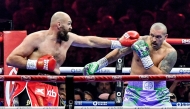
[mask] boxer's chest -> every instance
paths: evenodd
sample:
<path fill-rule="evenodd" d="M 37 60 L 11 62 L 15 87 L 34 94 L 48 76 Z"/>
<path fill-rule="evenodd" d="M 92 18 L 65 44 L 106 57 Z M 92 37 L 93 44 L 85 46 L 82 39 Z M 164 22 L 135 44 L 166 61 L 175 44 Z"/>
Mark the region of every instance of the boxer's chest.
<path fill-rule="evenodd" d="M 150 50 L 150 56 L 155 66 L 158 66 L 159 64 L 164 58 L 167 54 L 168 53 L 164 50 L 157 50 L 159 51 Z M 142 66 L 142 64 L 140 60 L 139 55 L 138 57 L 136 53 L 134 53 L 134 61 L 135 59 L 137 63 Z"/>
<path fill-rule="evenodd" d="M 58 43 L 54 41 L 44 41 L 43 44 L 42 42 L 38 48 L 38 52 L 40 55 L 44 55 L 49 54 L 53 56 L 54 56 L 55 60 L 56 58 L 57 63 L 58 63 L 62 64 L 65 60 L 66 58 L 66 54 L 71 44 L 70 42 L 66 42 Z"/>
<path fill-rule="evenodd" d="M 155 66 L 158 66 L 159 64 L 164 58 L 166 54 L 166 52 L 162 50 L 158 51 L 152 51 L 151 49 L 150 53 L 150 57 L 151 57 L 153 62 Z"/>

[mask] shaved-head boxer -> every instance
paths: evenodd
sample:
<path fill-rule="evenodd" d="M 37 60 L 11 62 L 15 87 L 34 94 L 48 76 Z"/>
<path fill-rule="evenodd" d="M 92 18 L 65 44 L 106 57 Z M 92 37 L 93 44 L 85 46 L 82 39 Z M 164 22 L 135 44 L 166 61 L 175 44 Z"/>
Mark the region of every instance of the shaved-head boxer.
<path fill-rule="evenodd" d="M 138 39 L 133 31 L 126 32 L 127 37 L 121 37 L 119 41 L 110 40 L 102 38 L 95 36 L 81 36 L 70 32 L 72 28 L 72 21 L 70 17 L 67 13 L 61 12 L 55 12 L 51 18 L 49 30 L 43 30 L 32 33 L 27 36 L 19 46 L 18 46 L 11 52 L 6 61 L 7 65 L 12 66 L 18 68 L 18 75 L 59 75 L 60 73 L 59 67 L 65 62 L 67 52 L 70 46 L 83 47 L 109 48 L 108 47 L 113 49 L 117 48 L 121 48 L 124 46 L 130 46 Z M 56 83 L 52 83 L 48 82 L 47 83 L 41 82 L 15 82 L 15 84 L 11 96 L 11 106 L 58 106 L 58 91 Z"/>
<path fill-rule="evenodd" d="M 137 41 L 130 47 L 123 48 L 114 50 L 98 61 L 87 64 L 84 68 L 84 74 L 88 75 L 93 74 L 98 70 L 117 60 L 117 59 L 130 53 L 133 52 L 133 56 L 132 60 L 131 69 L 130 75 L 160 75 L 169 74 L 176 62 L 177 58 L 177 53 L 175 49 L 168 43 L 166 41 L 167 36 L 168 38 L 167 30 L 166 26 L 164 24 L 160 23 L 155 23 L 151 26 L 150 30 L 150 34 L 146 36 L 141 36 L 138 41 Z M 166 86 L 166 81 L 128 81 L 128 85 L 125 90 L 123 105 L 124 106 L 172 106 L 170 102 L 169 91 L 167 87 Z"/>

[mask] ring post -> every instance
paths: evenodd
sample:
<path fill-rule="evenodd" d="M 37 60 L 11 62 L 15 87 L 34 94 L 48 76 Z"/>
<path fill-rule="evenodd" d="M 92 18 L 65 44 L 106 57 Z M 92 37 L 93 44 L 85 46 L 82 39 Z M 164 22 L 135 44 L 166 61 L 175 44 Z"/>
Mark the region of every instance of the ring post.
<path fill-rule="evenodd" d="M 122 106 L 123 98 L 122 100 L 123 92 L 123 82 L 121 81 L 116 81 L 115 91 L 116 91 L 115 105 L 118 106 Z M 116 75 L 122 75 L 122 69 L 124 65 L 124 57 L 120 58 L 116 61 Z"/>
<path fill-rule="evenodd" d="M 66 86 L 66 104 L 65 109 L 74 109 L 74 84 L 73 75 L 67 75 L 65 80 Z"/>

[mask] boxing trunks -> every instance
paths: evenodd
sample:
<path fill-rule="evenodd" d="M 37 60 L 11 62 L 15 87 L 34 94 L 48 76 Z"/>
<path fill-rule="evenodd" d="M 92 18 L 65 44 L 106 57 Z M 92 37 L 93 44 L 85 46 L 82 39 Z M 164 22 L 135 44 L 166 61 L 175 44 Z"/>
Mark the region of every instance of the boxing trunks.
<path fill-rule="evenodd" d="M 130 81 L 129 80 L 128 85 L 125 90 L 124 98 L 123 102 L 123 106 L 172 106 L 171 101 L 170 103 L 169 91 L 167 87 L 166 86 L 166 81 L 155 82 L 153 81 Z"/>
<path fill-rule="evenodd" d="M 13 87 L 13 89 L 10 95 L 10 100 L 11 106 L 58 106 L 59 101 L 58 88 L 56 85 L 56 83 L 52 83 L 34 82 L 23 82 L 15 81 L 15 83 Z M 31 70 L 19 69 L 17 75 L 39 75 L 43 75 L 55 74 L 52 72 L 43 71 L 35 70 Z"/>

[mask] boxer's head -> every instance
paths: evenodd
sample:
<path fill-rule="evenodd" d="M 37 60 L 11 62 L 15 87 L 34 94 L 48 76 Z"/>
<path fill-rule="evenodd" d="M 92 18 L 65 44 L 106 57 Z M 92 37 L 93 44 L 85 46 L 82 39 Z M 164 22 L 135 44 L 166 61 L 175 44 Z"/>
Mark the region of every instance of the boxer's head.
<path fill-rule="evenodd" d="M 161 23 L 155 23 L 151 26 L 150 33 L 151 39 L 150 37 L 151 41 L 151 45 L 153 49 L 159 49 L 167 37 L 168 36 L 167 31 L 167 29 L 165 25 Z"/>
<path fill-rule="evenodd" d="M 72 28 L 71 23 L 72 23 L 71 19 L 69 15 L 63 12 L 57 12 L 52 16 L 51 20 L 51 24 L 50 25 L 57 28 L 58 32 L 57 30 L 57 35 L 58 39 L 65 41 L 68 41 L 69 39 L 69 37 L 68 32 L 71 31 Z"/>

